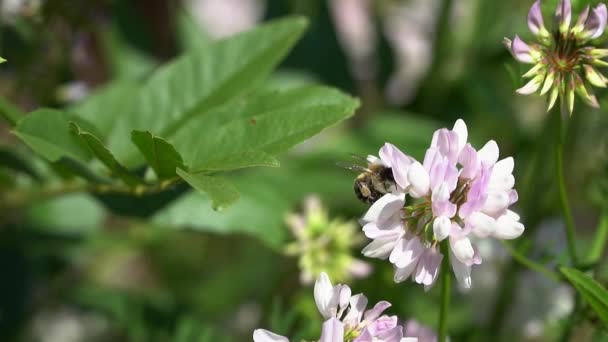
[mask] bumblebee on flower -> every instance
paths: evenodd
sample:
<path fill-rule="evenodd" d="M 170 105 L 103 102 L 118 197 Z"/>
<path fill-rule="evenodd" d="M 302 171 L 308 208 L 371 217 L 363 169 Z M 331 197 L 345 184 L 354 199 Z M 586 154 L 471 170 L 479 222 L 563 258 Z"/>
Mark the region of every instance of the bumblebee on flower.
<path fill-rule="evenodd" d="M 600 4 L 592 9 L 588 5 L 580 14 L 576 23 L 572 23 L 572 13 L 570 0 L 560 0 L 555 12 L 555 20 L 556 26 L 551 33 L 545 26 L 541 10 L 541 1 L 537 0 L 532 6 L 528 15 L 528 27 L 537 39 L 537 43 L 527 44 L 517 36 L 513 39 L 505 38 L 504 43 L 511 52 L 516 60 L 523 63 L 535 65 L 521 77 L 532 79 L 516 91 L 521 94 L 528 95 L 540 91 L 541 96 L 549 92 L 548 111 L 553 107 L 559 96 L 571 115 L 573 111 L 575 93 L 590 106 L 599 107 L 597 99 L 593 93 L 590 86 L 604 88 L 608 86 L 608 79 L 594 67 L 608 67 L 608 62 L 601 59 L 608 57 L 608 49 L 598 49 L 593 46 L 592 41 L 603 34 L 608 20 L 608 11 L 606 5 Z"/>

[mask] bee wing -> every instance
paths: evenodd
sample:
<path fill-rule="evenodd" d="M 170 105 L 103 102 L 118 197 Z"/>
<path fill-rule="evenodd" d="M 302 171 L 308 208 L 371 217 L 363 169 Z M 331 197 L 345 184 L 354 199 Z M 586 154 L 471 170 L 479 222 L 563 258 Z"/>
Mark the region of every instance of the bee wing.
<path fill-rule="evenodd" d="M 351 163 L 338 161 L 336 164 L 338 166 L 344 168 L 348 170 L 359 172 L 370 172 L 370 170 L 366 167 L 359 165 L 353 164 Z"/>
<path fill-rule="evenodd" d="M 355 160 L 360 163 L 364 163 L 362 164 L 366 165 L 368 164 L 368 159 L 365 157 L 354 153 L 350 153 L 351 158 Z"/>

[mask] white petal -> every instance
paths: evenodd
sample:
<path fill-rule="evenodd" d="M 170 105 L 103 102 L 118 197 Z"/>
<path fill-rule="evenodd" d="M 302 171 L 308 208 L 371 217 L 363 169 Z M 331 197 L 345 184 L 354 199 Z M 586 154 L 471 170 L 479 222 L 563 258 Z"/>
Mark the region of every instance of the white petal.
<path fill-rule="evenodd" d="M 499 149 L 497 143 L 493 140 L 489 140 L 478 152 L 478 157 L 481 161 L 485 161 L 488 165 L 492 165 L 495 164 L 498 159 L 499 155 Z"/>
<path fill-rule="evenodd" d="M 511 202 L 511 200 L 508 192 L 502 191 L 488 193 L 487 199 L 481 211 L 486 214 L 492 217 L 497 218 L 502 215 Z"/>
<path fill-rule="evenodd" d="M 362 254 L 367 257 L 373 258 L 386 259 L 391 253 L 391 252 L 395 247 L 397 243 L 400 239 L 395 239 L 389 238 L 387 239 L 379 238 L 375 239 L 370 243 L 362 250 Z"/>
<path fill-rule="evenodd" d="M 494 165 L 492 169 L 492 173 L 490 177 L 488 191 L 506 191 L 512 189 L 514 185 L 515 180 L 512 174 L 514 167 L 514 162 L 512 157 L 508 157 L 499 161 Z"/>
<path fill-rule="evenodd" d="M 480 238 L 484 238 L 488 236 L 493 234 L 496 228 L 496 223 L 495 219 L 487 215 L 480 212 L 473 212 L 467 219 L 467 224 L 471 226 L 473 233 Z"/>
<path fill-rule="evenodd" d="M 465 123 L 462 119 L 458 119 L 455 123 L 452 130 L 457 134 L 458 138 L 458 151 L 461 151 L 462 149 L 465 145 L 467 141 L 468 137 L 468 132 L 467 127 Z"/>
<path fill-rule="evenodd" d="M 508 213 L 506 213 L 497 219 L 496 229 L 494 233 L 494 237 L 501 239 L 514 239 L 520 236 L 524 232 L 525 228 L 523 224 L 517 220 L 516 220 L 514 216 Z"/>
<path fill-rule="evenodd" d="M 290 342 L 287 338 L 263 329 L 256 329 L 253 334 L 253 338 L 254 342 Z"/>
<path fill-rule="evenodd" d="M 314 290 L 314 296 L 317 307 L 322 316 L 326 319 L 332 317 L 335 313 L 336 308 L 338 300 L 337 298 L 334 298 L 334 289 L 328 276 L 325 272 L 322 272 L 319 277 L 315 283 Z"/>
<path fill-rule="evenodd" d="M 339 306 L 341 310 L 346 308 L 350 301 L 351 295 L 351 291 L 350 287 L 346 285 L 342 285 L 339 296 Z"/>
<path fill-rule="evenodd" d="M 412 197 L 419 198 L 428 194 L 430 185 L 430 180 L 429 175 L 426 169 L 418 162 L 414 162 L 410 167 L 407 176 L 408 180 L 410 184 L 410 193 Z"/>
<path fill-rule="evenodd" d="M 397 244 L 393 250 L 389 258 L 389 261 L 399 268 L 403 268 L 412 263 L 415 263 L 424 251 L 424 248 L 418 238 L 414 238 L 409 240 L 401 239 Z"/>
<path fill-rule="evenodd" d="M 383 196 L 379 199 L 371 206 L 362 219 L 365 222 L 381 222 L 385 221 L 389 219 L 394 215 L 398 214 L 402 208 L 405 202 L 405 194 L 396 194 L 388 193 Z"/>
<path fill-rule="evenodd" d="M 321 336 L 319 342 L 343 342 L 344 338 L 344 324 L 336 318 L 331 318 L 323 323 Z"/>
<path fill-rule="evenodd" d="M 475 256 L 475 252 L 472 245 L 470 241 L 467 237 L 462 237 L 458 238 L 452 237 L 450 239 L 450 246 L 453 253 L 460 261 L 468 265 L 472 264 L 474 256 Z"/>
<path fill-rule="evenodd" d="M 364 225 L 363 230 L 364 234 L 370 239 L 383 238 L 390 238 L 397 239 L 399 236 L 401 231 L 403 231 L 402 220 L 398 218 L 381 223 L 381 228 L 377 222 L 370 222 Z"/>
<path fill-rule="evenodd" d="M 395 268 L 394 281 L 397 283 L 401 282 L 407 279 L 412 273 L 416 268 L 418 259 L 416 261 L 411 263 L 405 267 L 401 268 Z"/>
<path fill-rule="evenodd" d="M 343 321 L 349 325 L 354 326 L 358 325 L 361 321 L 363 314 L 365 311 L 368 301 L 367 297 L 362 294 L 358 294 L 351 297 L 350 302 L 350 308 Z"/>
<path fill-rule="evenodd" d="M 470 288 L 472 283 L 471 276 L 471 267 L 463 263 L 457 259 L 451 251 L 450 252 L 451 256 L 450 261 L 455 275 L 460 285 L 464 288 Z"/>
<path fill-rule="evenodd" d="M 450 230 L 451 226 L 451 222 L 449 218 L 445 216 L 440 216 L 435 219 L 433 223 L 433 229 L 434 235 L 436 240 L 441 241 L 448 237 Z"/>

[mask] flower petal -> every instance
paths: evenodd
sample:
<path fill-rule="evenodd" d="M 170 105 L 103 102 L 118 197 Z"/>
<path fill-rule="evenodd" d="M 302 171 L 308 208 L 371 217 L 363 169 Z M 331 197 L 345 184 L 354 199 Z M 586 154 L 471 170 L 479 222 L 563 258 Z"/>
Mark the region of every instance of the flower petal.
<path fill-rule="evenodd" d="M 533 57 L 531 47 L 526 43 L 518 36 L 516 35 L 511 44 L 510 49 L 515 59 L 522 63 L 533 64 L 537 62 L 536 58 Z"/>
<path fill-rule="evenodd" d="M 408 168 L 413 161 L 413 159 L 405 154 L 395 146 L 389 143 L 385 143 L 385 145 L 380 149 L 379 154 L 380 158 L 387 166 L 391 167 L 394 179 L 397 184 L 403 189 L 404 189 L 408 186 L 407 177 Z"/>
<path fill-rule="evenodd" d="M 463 263 L 455 257 L 452 251 L 450 249 L 450 260 L 452 267 L 454 273 L 460 285 L 464 288 L 470 288 L 472 284 L 471 275 L 471 266 L 467 265 Z"/>
<path fill-rule="evenodd" d="M 571 4 L 570 0 L 560 0 L 556 9 L 555 16 L 555 20 L 559 26 L 559 30 L 562 34 L 566 34 L 568 32 L 571 20 Z"/>
<path fill-rule="evenodd" d="M 522 87 L 516 90 L 517 93 L 524 95 L 529 95 L 535 92 L 539 89 L 541 85 L 545 75 L 543 74 L 539 74 L 527 83 Z"/>
<path fill-rule="evenodd" d="M 289 342 L 289 340 L 285 337 L 278 335 L 267 330 L 261 329 L 256 329 L 253 334 L 253 338 L 254 342 Z"/>
<path fill-rule="evenodd" d="M 322 272 L 317 280 L 316 280 L 314 288 L 314 294 L 315 302 L 319 311 L 324 318 L 327 319 L 333 316 L 336 312 L 339 299 L 338 296 L 340 294 L 336 294 L 330 280 L 328 276 L 325 272 Z"/>
<path fill-rule="evenodd" d="M 344 324 L 339 320 L 335 318 L 331 318 L 323 323 L 321 336 L 319 342 L 344 342 Z"/>
<path fill-rule="evenodd" d="M 405 194 L 395 194 L 389 193 L 384 195 L 373 204 L 368 210 L 362 219 L 362 221 L 366 222 L 376 222 L 381 223 L 391 219 L 394 215 L 398 215 L 405 202 Z"/>
<path fill-rule="evenodd" d="M 530 30 L 534 35 L 538 36 L 542 33 L 547 31 L 544 25 L 544 22 L 542 14 L 540 0 L 536 0 L 531 7 L 528 16 L 527 20 L 528 26 Z"/>
<path fill-rule="evenodd" d="M 499 149 L 497 144 L 494 140 L 490 140 L 477 152 L 479 157 L 480 161 L 486 162 L 489 166 L 493 165 L 497 162 L 499 155 Z"/>
<path fill-rule="evenodd" d="M 399 241 L 398 239 L 389 238 L 387 239 L 379 238 L 374 240 L 370 243 L 362 250 L 362 254 L 367 257 L 373 258 L 386 259 L 391 253 L 391 252 Z"/>
<path fill-rule="evenodd" d="M 462 262 L 468 265 L 472 264 L 475 253 L 472 245 L 470 241 L 467 237 L 460 237 L 458 238 L 454 237 L 450 237 L 450 247 L 455 256 Z"/>
<path fill-rule="evenodd" d="M 524 232 L 525 228 L 523 224 L 519 222 L 519 216 L 510 210 L 506 213 L 497 219 L 496 229 L 494 233 L 494 236 L 499 239 L 514 239 L 520 236 Z"/>
<path fill-rule="evenodd" d="M 386 301 L 380 301 L 371 309 L 366 312 L 365 313 L 363 319 L 368 322 L 372 322 L 376 320 L 384 311 L 390 307 L 391 307 L 391 303 L 390 303 Z"/>
<path fill-rule="evenodd" d="M 409 192 L 411 196 L 415 198 L 419 198 L 424 196 L 428 194 L 430 185 L 430 181 L 429 174 L 425 168 L 418 162 L 414 162 L 410 167 L 408 171 L 407 178 L 410 185 Z"/>
<path fill-rule="evenodd" d="M 419 238 L 415 237 L 409 240 L 403 239 L 398 242 L 389 257 L 389 261 L 399 268 L 403 268 L 413 263 L 415 264 L 425 250 Z"/>
<path fill-rule="evenodd" d="M 441 241 L 448 237 L 451 227 L 451 222 L 449 218 L 445 216 L 436 217 L 433 223 L 433 228 L 434 236 L 437 241 Z"/>
<path fill-rule="evenodd" d="M 368 303 L 368 300 L 366 296 L 362 294 L 358 294 L 351 297 L 350 302 L 350 308 L 343 321 L 350 326 L 354 326 L 358 325 L 361 321 L 364 312 Z"/>

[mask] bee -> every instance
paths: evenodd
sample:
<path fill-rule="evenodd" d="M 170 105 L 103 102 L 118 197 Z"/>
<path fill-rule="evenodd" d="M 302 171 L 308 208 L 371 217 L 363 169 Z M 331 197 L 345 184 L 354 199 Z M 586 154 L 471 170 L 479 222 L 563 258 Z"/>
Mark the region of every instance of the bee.
<path fill-rule="evenodd" d="M 386 166 L 377 157 L 369 156 L 367 159 L 357 155 L 351 155 L 358 160 L 359 164 L 338 164 L 349 170 L 360 172 L 360 174 L 355 178 L 353 186 L 354 191 L 358 199 L 367 204 L 372 204 L 384 195 L 396 190 L 396 185 L 391 168 Z"/>

